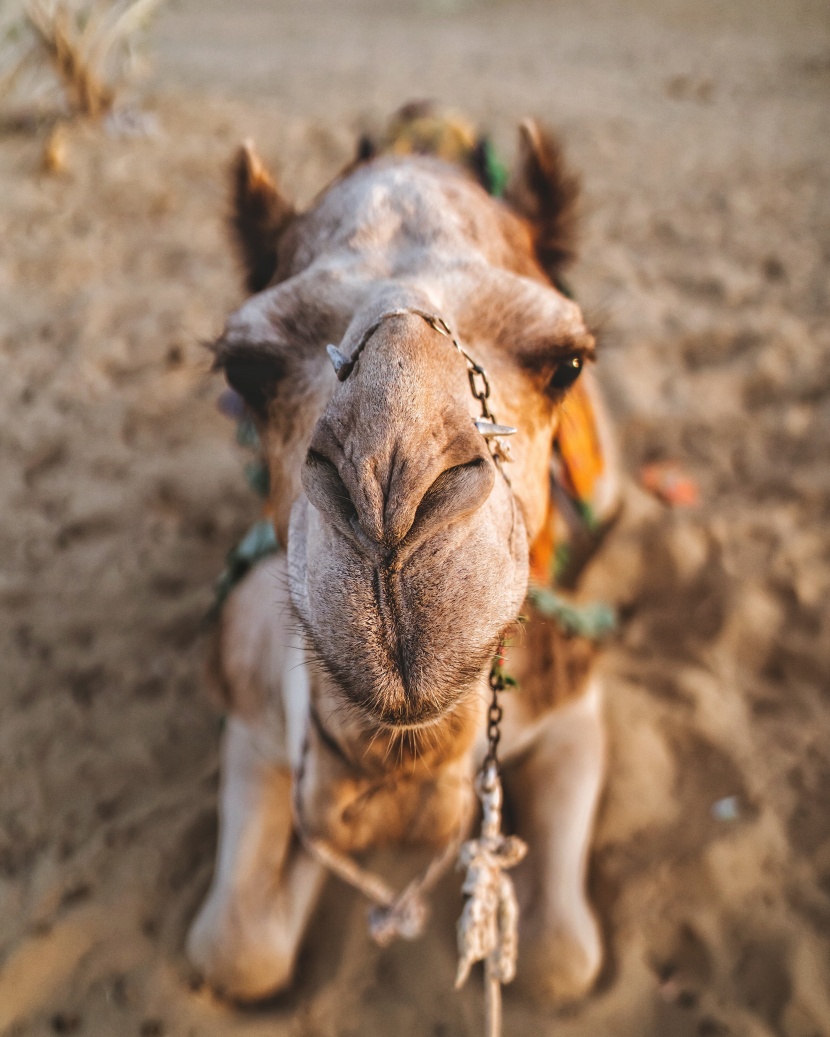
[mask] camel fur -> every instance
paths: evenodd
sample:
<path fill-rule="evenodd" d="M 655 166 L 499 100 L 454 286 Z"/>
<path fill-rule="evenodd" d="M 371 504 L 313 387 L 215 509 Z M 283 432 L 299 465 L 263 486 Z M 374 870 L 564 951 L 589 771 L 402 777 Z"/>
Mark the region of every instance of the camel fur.
<path fill-rule="evenodd" d="M 284 551 L 260 563 L 227 598 L 216 630 L 210 680 L 229 714 L 223 741 L 219 847 L 213 884 L 188 936 L 188 955 L 215 990 L 232 999 L 257 1000 L 289 985 L 304 931 L 326 876 L 296 838 L 291 796 L 300 801 L 306 830 L 350 855 L 385 845 L 445 846 L 469 810 L 473 775 L 486 749 L 485 720 L 491 659 L 506 632 L 514 635 L 507 663 L 520 688 L 503 696 L 502 760 L 510 817 L 531 851 L 514 873 L 522 912 L 517 977 L 534 994 L 558 1003 L 584 995 L 602 963 L 600 934 L 585 891 L 589 842 L 605 761 L 600 688 L 591 675 L 593 648 L 531 612 L 523 632 L 516 629 L 527 591 L 529 551 L 547 516 L 552 444 L 570 377 L 594 356 L 595 344 L 578 306 L 553 286 L 572 254 L 576 185 L 553 138 L 529 119 L 520 127 L 520 150 L 504 202 L 490 197 L 467 171 L 434 158 L 361 156 L 302 213 L 296 212 L 248 144 L 235 163 L 233 224 L 251 297 L 230 317 L 216 347 L 216 362 L 256 419 L 271 480 L 267 507 Z M 427 322 L 411 312 L 381 320 L 345 381 L 339 383 L 325 350 L 330 342 L 349 358 L 374 322 L 391 311 L 416 309 L 441 316 L 489 376 L 497 421 L 517 427 L 506 481 L 472 420 L 479 416 L 463 359 Z"/>

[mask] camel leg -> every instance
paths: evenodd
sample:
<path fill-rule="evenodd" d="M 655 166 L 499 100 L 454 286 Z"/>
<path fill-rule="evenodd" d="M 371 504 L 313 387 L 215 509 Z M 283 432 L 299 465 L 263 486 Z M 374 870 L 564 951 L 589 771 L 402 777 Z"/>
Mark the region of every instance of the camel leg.
<path fill-rule="evenodd" d="M 605 749 L 599 685 L 593 681 L 584 695 L 553 712 L 528 755 L 504 775 L 517 832 L 529 843 L 528 857 L 514 873 L 521 912 L 517 981 L 529 992 L 548 1001 L 565 1002 L 583 995 L 595 980 L 602 960 L 601 935 L 586 896 L 586 876 L 590 837 L 604 773 Z"/>
<path fill-rule="evenodd" d="M 224 737 L 219 815 L 220 835 L 214 879 L 206 900 L 190 930 L 187 942 L 187 955 L 216 991 L 235 1000 L 256 1000 L 274 993 L 289 984 L 300 943 L 325 877 L 322 868 L 302 850 L 293 834 L 290 799 L 291 770 L 271 762 L 260 730 L 231 716 Z"/>
<path fill-rule="evenodd" d="M 296 758 L 304 727 L 308 697 L 307 678 L 301 649 L 291 647 L 287 621 L 287 585 L 283 553 L 261 562 L 231 594 L 223 610 L 215 640 L 216 656 L 208 673 L 209 684 L 228 712 L 228 723 L 223 737 L 219 810 L 219 844 L 212 886 L 189 932 L 186 953 L 213 988 L 234 999 L 255 1000 L 270 995 L 289 983 L 303 932 L 322 885 L 323 871 L 300 847 L 293 832 L 291 802 L 291 761 Z"/>

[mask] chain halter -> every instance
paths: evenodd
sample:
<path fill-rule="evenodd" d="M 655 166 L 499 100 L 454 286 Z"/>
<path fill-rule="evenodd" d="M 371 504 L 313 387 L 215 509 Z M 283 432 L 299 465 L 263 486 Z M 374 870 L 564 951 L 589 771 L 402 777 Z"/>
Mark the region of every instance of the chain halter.
<path fill-rule="evenodd" d="M 330 344 L 326 348 L 338 378 L 342 382 L 348 378 L 365 346 L 385 320 L 400 316 L 415 315 L 422 319 L 437 332 L 449 339 L 453 346 L 465 361 L 471 393 L 481 406 L 481 417 L 473 420 L 477 429 L 487 441 L 489 450 L 494 461 L 509 485 L 510 481 L 503 470 L 502 463 L 511 460 L 508 444 L 502 442 L 502 438 L 515 434 L 517 428 L 498 424 L 488 402 L 491 394 L 490 382 L 484 369 L 462 346 L 444 319 L 440 316 L 415 307 L 404 307 L 384 312 L 364 331 L 352 356 L 347 358 L 336 346 Z"/>
<path fill-rule="evenodd" d="M 507 686 L 503 670 L 505 646 L 500 644 L 488 678 L 491 695 L 487 715 L 488 749 L 475 780 L 475 791 L 483 809 L 480 836 L 462 843 L 458 852 L 458 866 L 467 870 L 461 890 L 466 900 L 457 928 L 459 959 L 455 988 L 463 986 L 475 961 L 485 962 L 485 1007 L 486 1037 L 497 1037 L 501 1032 L 501 985 L 514 979 L 518 944 L 518 906 L 512 881 L 505 872 L 523 859 L 528 847 L 518 836 L 504 836 L 501 831 L 503 795 L 498 758 L 503 712 L 498 695 Z M 330 869 L 377 903 L 369 929 L 382 946 L 395 936 L 410 938 L 419 934 L 426 914 L 421 895 L 433 886 L 460 845 L 461 833 L 404 892 L 396 896 L 375 876 L 368 875 L 351 860 L 319 840 L 309 838 L 302 827 L 298 785 L 295 780 L 295 824 L 306 848 Z M 450 341 L 466 363 L 470 391 L 481 407 L 481 416 L 473 422 L 486 441 L 493 461 L 509 486 L 503 464 L 511 460 L 508 444 L 502 440 L 518 431 L 512 427 L 498 424 L 489 404 L 491 386 L 484 368 L 464 349 L 442 316 L 410 306 L 385 312 L 366 329 L 350 359 L 344 356 L 333 344 L 326 347 L 339 381 L 344 381 L 352 371 L 365 345 L 386 319 L 414 314 Z"/>

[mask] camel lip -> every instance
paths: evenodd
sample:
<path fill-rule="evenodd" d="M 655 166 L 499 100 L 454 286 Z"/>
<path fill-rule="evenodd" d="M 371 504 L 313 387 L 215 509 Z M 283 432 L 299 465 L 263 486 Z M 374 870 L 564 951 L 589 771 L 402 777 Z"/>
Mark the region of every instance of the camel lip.
<path fill-rule="evenodd" d="M 328 674 L 338 691 L 360 715 L 366 721 L 374 727 L 391 731 L 418 730 L 438 724 L 462 701 L 469 684 L 461 682 L 453 688 L 436 684 L 430 686 L 429 690 L 408 688 L 399 680 L 398 686 L 393 689 L 367 686 L 365 680 L 341 666 L 330 664 L 323 655 L 322 660 Z"/>
<path fill-rule="evenodd" d="M 441 703 L 428 702 L 417 718 L 412 716 L 402 717 L 391 715 L 394 711 L 382 707 L 378 709 L 364 702 L 356 702 L 344 687 L 338 681 L 338 686 L 349 699 L 360 711 L 365 718 L 371 721 L 381 730 L 392 732 L 420 731 L 436 726 L 457 707 L 463 699 L 463 693 L 457 697 Z"/>
<path fill-rule="evenodd" d="M 310 583 L 308 517 L 315 514 L 305 499 L 293 512 L 288 540 L 289 586 L 292 608 L 304 634 L 310 654 L 342 704 L 366 727 L 397 732 L 422 730 L 441 723 L 471 692 L 485 694 L 487 673 L 505 627 L 514 623 L 523 600 L 511 580 L 508 593 L 488 575 L 486 566 L 475 564 L 474 580 L 462 564 L 442 599 L 447 567 L 452 571 L 462 551 L 443 552 L 439 568 L 426 553 L 419 569 L 413 557 L 403 573 L 387 574 L 378 593 L 378 569 L 356 551 L 345 537 L 331 536 L 329 530 L 315 542 L 316 559 L 336 560 L 321 570 L 326 578 Z M 459 601 L 449 596 L 462 577 L 467 580 Z M 442 612 L 444 599 L 452 603 Z M 486 541 L 482 550 L 492 550 Z"/>
<path fill-rule="evenodd" d="M 477 708 L 476 700 L 482 695 L 481 688 L 474 683 L 459 689 L 457 694 L 450 697 L 440 704 L 433 704 L 428 711 L 417 719 L 391 717 L 388 712 L 379 711 L 365 701 L 356 702 L 346 691 L 339 682 L 335 682 L 336 688 L 344 697 L 354 712 L 354 716 L 367 725 L 366 730 L 370 738 L 377 734 L 381 735 L 402 736 L 407 734 L 422 735 L 431 731 L 440 732 L 447 722 L 459 722 L 463 725 L 468 712 L 475 713 Z"/>
<path fill-rule="evenodd" d="M 463 677 L 457 681 L 455 690 L 440 688 L 437 697 L 434 693 L 426 697 L 400 687 L 395 697 L 400 704 L 390 705 L 383 694 L 360 694 L 353 673 L 330 659 L 312 625 L 292 601 L 291 611 L 313 650 L 314 661 L 323 670 L 338 692 L 359 717 L 376 729 L 397 732 L 424 730 L 439 724 L 473 693 L 495 648 L 486 652 L 478 664 L 469 664 Z"/>

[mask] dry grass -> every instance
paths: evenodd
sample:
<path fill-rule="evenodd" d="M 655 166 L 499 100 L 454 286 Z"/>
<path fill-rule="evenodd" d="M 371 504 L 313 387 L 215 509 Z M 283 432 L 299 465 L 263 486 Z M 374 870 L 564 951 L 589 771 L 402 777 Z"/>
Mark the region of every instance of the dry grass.
<path fill-rule="evenodd" d="M 135 67 L 136 43 L 141 30 L 164 0 L 5 0 L 0 7 L 0 97 L 17 93 L 25 102 L 37 102 L 48 92 L 58 86 L 71 113 L 95 117 L 111 109 L 118 92 Z"/>

